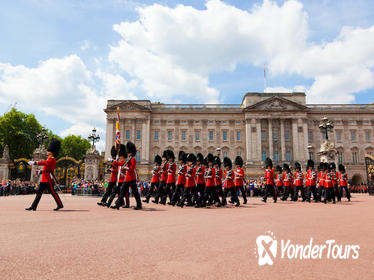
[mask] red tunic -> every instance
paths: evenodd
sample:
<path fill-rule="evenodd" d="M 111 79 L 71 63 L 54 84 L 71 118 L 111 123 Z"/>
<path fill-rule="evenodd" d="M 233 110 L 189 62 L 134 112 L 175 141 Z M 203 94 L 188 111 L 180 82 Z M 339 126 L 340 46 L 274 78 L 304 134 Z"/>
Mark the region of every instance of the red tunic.
<path fill-rule="evenodd" d="M 222 176 L 223 174 L 222 169 L 216 169 L 215 176 L 215 185 L 218 186 L 222 186 Z"/>
<path fill-rule="evenodd" d="M 161 167 L 157 165 L 156 165 L 153 170 L 152 173 L 152 178 L 151 183 L 158 183 L 160 179 L 160 173 Z"/>
<path fill-rule="evenodd" d="M 196 185 L 195 179 L 196 171 L 196 170 L 194 166 L 188 166 L 186 172 L 186 180 L 185 187 L 195 187 Z"/>
<path fill-rule="evenodd" d="M 174 163 L 169 163 L 168 165 L 167 174 L 168 172 L 167 179 L 166 183 L 170 184 L 175 183 L 176 164 L 173 162 Z"/>
<path fill-rule="evenodd" d="M 124 165 L 125 162 L 123 161 L 113 161 L 111 169 L 111 173 L 110 182 L 114 182 L 113 183 L 117 182 L 118 175 L 118 171 L 119 167 Z M 124 177 L 122 174 L 119 179 L 119 183 L 124 181 Z"/>
<path fill-rule="evenodd" d="M 278 187 L 282 187 L 283 185 L 283 178 L 282 173 L 278 173 L 280 174 L 276 174 L 276 186 Z"/>
<path fill-rule="evenodd" d="M 52 174 L 56 166 L 56 160 L 54 157 L 50 157 L 45 161 L 38 161 L 37 164 L 39 166 L 43 166 L 43 168 L 41 182 L 48 182 L 52 183 L 51 172 Z"/>
<path fill-rule="evenodd" d="M 301 172 L 295 172 L 294 175 L 294 184 L 296 187 L 299 186 L 303 186 L 303 179 L 304 177 L 303 172 L 299 171 Z"/>
<path fill-rule="evenodd" d="M 226 188 L 230 188 L 234 187 L 234 172 L 231 170 L 227 171 L 226 169 L 224 175 L 225 173 L 224 187 Z"/>
<path fill-rule="evenodd" d="M 333 175 L 332 181 L 334 186 L 336 186 L 338 181 L 339 176 L 338 178 L 338 172 L 334 171 L 332 171 Z"/>
<path fill-rule="evenodd" d="M 308 170 L 306 173 L 305 177 L 306 179 L 306 186 L 316 186 L 316 175 L 317 175 L 315 171 L 313 170 Z"/>
<path fill-rule="evenodd" d="M 348 176 L 347 173 L 340 173 L 339 171 L 339 186 L 344 187 L 348 186 L 347 185 L 348 180 Z"/>
<path fill-rule="evenodd" d="M 161 166 L 161 181 L 164 182 L 167 180 L 167 176 L 168 164 L 167 162 L 163 162 Z"/>
<path fill-rule="evenodd" d="M 318 179 L 319 185 L 320 187 L 324 187 L 325 183 L 325 173 L 321 171 L 318 173 Z"/>
<path fill-rule="evenodd" d="M 334 172 L 326 172 L 325 175 L 325 188 L 329 188 L 333 187 L 333 182 Z"/>
<path fill-rule="evenodd" d="M 211 168 L 213 167 L 206 169 L 205 176 L 204 175 L 206 182 L 206 187 L 214 187 L 215 185 L 215 168 Z"/>
<path fill-rule="evenodd" d="M 292 173 L 288 172 L 290 173 L 287 173 L 285 172 L 282 177 L 284 186 L 287 187 L 293 186 L 293 177 Z"/>
<path fill-rule="evenodd" d="M 273 169 L 266 169 L 265 174 L 265 178 L 264 176 L 265 182 L 265 184 L 268 185 L 273 185 L 274 187 L 274 173 Z"/>
<path fill-rule="evenodd" d="M 177 185 L 185 185 L 186 179 L 186 172 L 187 168 L 186 165 L 183 165 L 179 167 L 177 182 Z"/>
<path fill-rule="evenodd" d="M 196 184 L 205 184 L 204 176 L 205 172 L 205 167 L 203 165 L 199 165 L 201 166 L 196 167 Z"/>
<path fill-rule="evenodd" d="M 234 173 L 235 177 L 235 181 L 234 182 L 235 186 L 243 186 L 244 184 L 244 170 L 241 168 L 237 168 Z"/>
<path fill-rule="evenodd" d="M 136 179 L 136 170 L 135 172 L 136 165 L 136 161 L 135 157 L 131 157 L 124 166 L 125 170 L 126 170 L 125 181 L 128 182 L 135 181 Z"/>

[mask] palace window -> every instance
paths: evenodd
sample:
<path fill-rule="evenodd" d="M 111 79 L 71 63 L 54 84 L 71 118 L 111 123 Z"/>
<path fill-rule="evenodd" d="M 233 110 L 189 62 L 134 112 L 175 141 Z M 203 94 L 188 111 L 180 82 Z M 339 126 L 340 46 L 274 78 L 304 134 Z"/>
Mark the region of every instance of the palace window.
<path fill-rule="evenodd" d="M 228 154 L 225 150 L 223 153 L 223 157 L 227 157 L 228 155 Z"/>
<path fill-rule="evenodd" d="M 130 139 L 131 133 L 130 135 L 130 130 L 126 130 L 125 133 L 125 139 L 128 140 Z"/>
<path fill-rule="evenodd" d="M 313 132 L 312 131 L 308 131 L 308 142 L 311 142 L 309 143 L 313 142 Z"/>
<path fill-rule="evenodd" d="M 264 141 L 266 140 L 266 131 L 262 130 L 261 133 L 261 140 Z"/>
<path fill-rule="evenodd" d="M 262 161 L 265 161 L 267 157 L 266 153 L 264 150 L 262 153 Z"/>
<path fill-rule="evenodd" d="M 186 130 L 182 130 L 181 133 L 181 141 L 186 141 Z"/>
<path fill-rule="evenodd" d="M 239 151 L 236 153 L 238 154 L 236 155 L 241 157 L 242 156 L 242 152 L 240 151 Z"/>
<path fill-rule="evenodd" d="M 226 124 L 227 124 L 227 121 L 224 121 L 221 123 Z"/>
<path fill-rule="evenodd" d="M 159 140 L 159 131 L 154 131 L 154 140 L 157 141 Z"/>
<path fill-rule="evenodd" d="M 135 161 L 140 161 L 140 151 L 137 151 L 135 159 L 137 160 Z"/>
<path fill-rule="evenodd" d="M 140 130 L 136 130 L 136 140 L 141 140 L 141 131 Z"/>
<path fill-rule="evenodd" d="M 311 150 L 309 153 L 309 158 L 314 161 L 314 154 Z"/>
<path fill-rule="evenodd" d="M 168 131 L 168 141 L 172 141 L 173 139 L 173 132 L 172 131 Z"/>
<path fill-rule="evenodd" d="M 173 124 L 173 121 L 168 121 L 168 124 Z"/>
<path fill-rule="evenodd" d="M 144 122 L 142 121 L 144 120 L 139 119 L 135 122 L 140 123 Z"/>
<path fill-rule="evenodd" d="M 278 153 L 276 150 L 274 153 L 274 161 L 279 161 Z"/>
<path fill-rule="evenodd" d="M 209 131 L 209 141 L 213 141 L 214 139 L 214 131 Z"/>
<path fill-rule="evenodd" d="M 158 120 L 154 120 L 154 124 L 159 124 L 161 122 Z"/>
<path fill-rule="evenodd" d="M 289 141 L 290 139 L 290 134 L 288 130 L 286 130 L 285 133 L 285 141 Z"/>
<path fill-rule="evenodd" d="M 291 161 L 291 154 L 288 150 L 286 153 L 286 161 L 289 162 Z"/>
<path fill-rule="evenodd" d="M 223 135 L 222 133 L 223 137 L 223 141 L 227 141 L 228 139 L 227 135 L 227 131 L 223 131 Z"/>
<path fill-rule="evenodd" d="M 187 122 L 186 120 L 183 120 L 179 123 L 184 124 L 188 123 Z"/>
<path fill-rule="evenodd" d="M 276 142 L 278 141 L 278 131 L 274 131 L 273 136 L 273 141 Z"/>
<path fill-rule="evenodd" d="M 366 143 L 367 142 L 371 142 L 371 132 L 370 131 L 366 131 L 365 134 Z"/>
<path fill-rule="evenodd" d="M 338 162 L 339 164 L 343 164 L 343 153 L 340 151 L 338 151 Z"/>
<path fill-rule="evenodd" d="M 354 165 L 358 164 L 358 153 L 356 152 L 352 152 L 352 160 Z"/>
<path fill-rule="evenodd" d="M 200 141 L 200 131 L 196 131 L 195 134 L 195 141 Z"/>
<path fill-rule="evenodd" d="M 351 141 L 356 141 L 356 131 L 351 131 Z"/>
<path fill-rule="evenodd" d="M 236 134 L 236 139 L 237 141 L 241 141 L 241 131 L 237 131 Z"/>
<path fill-rule="evenodd" d="M 342 132 L 341 131 L 337 131 L 336 134 L 336 136 L 337 142 L 341 142 L 342 140 Z"/>
<path fill-rule="evenodd" d="M 208 121 L 209 124 L 213 124 L 215 122 L 211 120 Z"/>

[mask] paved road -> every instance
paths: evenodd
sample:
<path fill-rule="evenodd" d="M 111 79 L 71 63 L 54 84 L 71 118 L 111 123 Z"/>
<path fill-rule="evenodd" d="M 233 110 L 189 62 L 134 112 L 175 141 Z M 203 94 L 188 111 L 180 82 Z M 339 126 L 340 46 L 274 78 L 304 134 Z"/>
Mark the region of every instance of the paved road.
<path fill-rule="evenodd" d="M 282 202 L 263 204 L 258 197 L 249 199 L 249 204 L 238 208 L 232 207 L 221 209 L 174 208 L 169 206 L 144 205 L 144 211 L 135 211 L 131 209 L 114 210 L 100 207 L 96 205 L 97 198 L 75 197 L 68 196 L 62 197 L 65 207 L 63 211 L 53 212 L 54 202 L 50 195 L 44 195 L 36 213 L 22 210 L 31 204 L 34 196 L 0 197 L 0 279 L 263 279 L 374 279 L 374 198 L 367 195 L 354 195 L 351 203 L 345 202 L 335 205 Z M 290 244 L 308 245 L 312 236 L 314 245 L 326 244 L 326 240 L 334 239 L 338 245 L 360 245 L 359 258 L 354 261 L 351 250 L 349 259 L 341 260 L 327 259 L 325 251 L 321 259 L 307 260 L 281 258 L 281 243 L 290 239 Z M 256 238 L 267 230 L 271 231 L 277 241 L 277 254 L 275 258 L 267 249 L 275 265 L 258 266 Z M 261 245 L 268 248 L 271 243 Z"/>

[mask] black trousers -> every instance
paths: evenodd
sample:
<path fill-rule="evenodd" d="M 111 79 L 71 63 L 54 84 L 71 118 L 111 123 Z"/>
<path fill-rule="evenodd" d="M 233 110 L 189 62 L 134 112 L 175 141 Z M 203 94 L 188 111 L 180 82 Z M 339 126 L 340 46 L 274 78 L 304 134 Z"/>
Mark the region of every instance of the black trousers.
<path fill-rule="evenodd" d="M 276 189 L 274 185 L 270 185 L 266 184 L 265 187 L 263 199 L 266 203 L 268 195 L 271 194 L 273 195 L 273 199 L 275 203 L 277 200 L 277 193 Z"/>
<path fill-rule="evenodd" d="M 122 183 L 117 184 L 119 185 L 115 184 L 114 186 L 111 193 L 109 198 L 107 202 L 108 205 L 110 206 L 112 202 L 116 196 L 117 195 L 119 195 L 120 191 L 120 190 Z"/>
<path fill-rule="evenodd" d="M 340 186 L 336 185 L 334 187 L 334 192 L 337 198 L 337 201 L 341 201 L 341 193 Z"/>
<path fill-rule="evenodd" d="M 179 202 L 180 202 L 181 198 L 182 194 L 183 196 L 184 188 L 184 184 L 177 184 L 171 200 L 171 203 L 175 204 Z"/>
<path fill-rule="evenodd" d="M 185 187 L 184 190 L 182 198 L 180 202 L 181 205 L 185 205 L 184 204 L 187 199 L 187 203 L 190 205 L 192 205 L 192 197 L 195 192 L 196 187 Z"/>
<path fill-rule="evenodd" d="M 31 207 L 34 209 L 37 209 L 37 207 L 43 194 L 44 190 L 49 189 L 58 207 L 63 207 L 63 205 L 58 195 L 54 189 L 53 184 L 50 182 L 41 182 L 39 185 L 39 187 L 36 193 L 36 196 L 33 202 Z"/>
<path fill-rule="evenodd" d="M 204 199 L 206 200 L 202 203 L 205 203 L 207 199 L 210 202 L 220 203 L 220 201 L 217 193 L 216 188 L 215 186 L 209 186 L 211 187 L 206 187 L 205 190 Z"/>
<path fill-rule="evenodd" d="M 343 188 L 345 190 L 346 196 L 349 201 L 351 196 L 350 195 L 350 191 L 347 186 L 340 186 L 341 196 L 342 197 Z"/>
<path fill-rule="evenodd" d="M 115 182 L 109 182 L 105 193 L 104 194 L 101 200 L 102 203 L 105 203 L 110 196 L 116 184 Z"/>
<path fill-rule="evenodd" d="M 130 187 L 134 196 L 137 204 L 137 207 L 142 207 L 142 205 L 139 192 L 135 180 L 132 181 L 128 181 L 130 182 L 125 181 L 121 186 L 120 192 L 118 198 L 115 203 L 117 207 L 118 206 L 121 206 L 125 204 L 124 199 L 125 196 L 129 197 L 128 196 Z M 128 200 L 127 206 L 130 206 Z"/>
<path fill-rule="evenodd" d="M 293 199 L 294 195 L 294 188 L 291 186 L 284 186 L 284 193 L 282 199 L 283 200 L 287 200 L 289 196 L 291 196 L 291 200 Z"/>
<path fill-rule="evenodd" d="M 167 196 L 169 196 L 169 200 L 171 203 L 173 195 L 176 188 L 176 187 L 175 183 L 167 183 L 166 186 L 166 192 L 165 197 L 164 199 L 166 203 Z"/>
<path fill-rule="evenodd" d="M 223 190 L 222 185 L 218 185 L 217 187 L 216 185 L 216 191 L 219 198 L 220 196 L 223 200 L 224 193 L 223 195 Z"/>
<path fill-rule="evenodd" d="M 157 191 L 155 198 L 155 200 L 158 204 L 158 202 L 161 197 L 161 202 L 163 202 L 163 198 L 166 197 L 166 181 L 160 181 Z"/>
<path fill-rule="evenodd" d="M 311 185 L 313 186 L 306 186 L 305 191 L 306 198 L 309 202 L 311 198 L 311 194 L 313 194 L 313 199 L 314 201 L 318 201 L 318 194 L 317 189 L 315 185 Z"/>
<path fill-rule="evenodd" d="M 223 198 L 222 203 L 224 205 L 228 204 L 227 203 L 226 199 L 229 192 L 230 192 L 231 198 L 231 200 L 235 203 L 240 204 L 240 202 L 237 196 L 237 189 L 236 187 L 232 187 L 230 188 L 224 188 L 223 194 Z"/>
<path fill-rule="evenodd" d="M 197 184 L 197 186 L 195 190 L 194 196 L 194 200 L 196 204 L 200 204 L 203 203 L 204 199 L 205 188 L 205 184 Z"/>
<path fill-rule="evenodd" d="M 155 183 L 151 183 L 150 187 L 146 196 L 145 197 L 148 203 L 149 200 L 152 196 L 153 195 L 156 193 L 157 193 L 158 185 L 159 187 L 159 182 Z"/>
<path fill-rule="evenodd" d="M 236 187 L 236 189 L 241 191 L 244 203 L 248 202 L 247 201 L 247 198 L 246 191 L 243 185 L 239 186 Z"/>
<path fill-rule="evenodd" d="M 334 188 L 332 187 L 328 188 L 324 188 L 324 202 L 328 202 L 326 201 L 332 199 L 335 204 L 335 197 Z"/>
<path fill-rule="evenodd" d="M 295 186 L 295 193 L 293 199 L 295 201 L 299 200 L 298 199 L 299 190 L 301 192 L 302 200 L 305 201 L 306 199 L 304 186 Z"/>

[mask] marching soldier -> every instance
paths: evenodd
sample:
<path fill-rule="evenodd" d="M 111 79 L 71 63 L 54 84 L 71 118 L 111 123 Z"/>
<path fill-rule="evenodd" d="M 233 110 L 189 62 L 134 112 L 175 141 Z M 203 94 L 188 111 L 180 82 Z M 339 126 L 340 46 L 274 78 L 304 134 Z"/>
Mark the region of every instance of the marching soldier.
<path fill-rule="evenodd" d="M 215 182 L 215 174 L 216 170 L 213 166 L 214 162 L 214 157 L 210 152 L 205 160 L 207 164 L 207 168 L 204 177 L 206 181 L 205 194 L 205 200 L 207 200 L 208 200 L 208 205 L 212 205 L 213 203 L 217 203 L 218 208 L 221 204 L 217 194 Z M 205 201 L 204 202 L 202 206 L 205 206 Z"/>
<path fill-rule="evenodd" d="M 196 157 L 194 154 L 190 153 L 187 156 L 187 166 L 185 175 L 186 177 L 185 187 L 181 201 L 176 205 L 182 207 L 183 209 L 185 201 L 187 200 L 187 205 L 185 206 L 191 206 L 193 205 L 192 200 L 192 196 L 195 190 L 196 184 L 195 180 L 196 170 L 195 166 L 194 166 L 196 162 Z"/>
<path fill-rule="evenodd" d="M 305 177 L 306 181 L 306 185 L 305 192 L 306 198 L 308 202 L 311 202 L 310 196 L 311 198 L 311 193 L 313 194 L 313 198 L 316 203 L 317 201 L 317 190 L 316 186 L 317 180 L 317 175 L 315 171 L 314 170 L 314 161 L 312 160 L 308 160 L 306 169 L 307 171 Z"/>
<path fill-rule="evenodd" d="M 277 193 L 275 188 L 274 179 L 274 174 L 272 161 L 270 158 L 266 158 L 265 162 L 265 166 L 266 168 L 264 180 L 265 180 L 265 187 L 263 199 L 263 202 L 267 203 L 267 197 L 271 192 L 273 195 L 273 199 L 275 204 L 277 201 Z"/>
<path fill-rule="evenodd" d="M 304 181 L 303 183 L 304 177 L 303 173 L 301 169 L 301 165 L 297 162 L 295 164 L 294 182 L 295 190 L 295 194 L 293 200 L 293 201 L 297 201 L 298 199 L 299 194 L 299 190 L 301 191 L 302 201 L 304 202 L 306 199 L 304 187 Z"/>
<path fill-rule="evenodd" d="M 163 198 L 165 194 L 166 196 L 166 182 L 167 178 L 168 162 L 167 157 L 168 159 L 168 152 L 165 150 L 163 153 L 162 157 L 161 172 L 161 176 L 159 185 L 156 196 L 152 202 L 158 204 L 160 197 L 161 199 L 161 203 L 163 203 Z"/>
<path fill-rule="evenodd" d="M 318 200 L 321 201 L 322 201 L 322 197 L 324 197 L 324 188 L 325 182 L 324 184 L 325 176 L 325 166 L 323 162 L 320 162 L 319 166 L 318 167 Z"/>
<path fill-rule="evenodd" d="M 110 207 L 112 202 L 116 196 L 117 195 L 119 195 L 121 186 L 122 185 L 125 178 L 123 173 L 121 171 L 121 167 L 125 164 L 126 156 L 127 158 L 127 153 L 126 146 L 122 144 L 120 144 L 118 152 L 118 155 L 119 159 L 114 161 L 113 160 L 112 167 L 114 173 L 115 171 L 115 178 L 112 179 L 116 182 L 110 196 L 108 200 L 103 206 Z"/>
<path fill-rule="evenodd" d="M 176 182 L 175 178 L 176 174 L 176 170 L 175 157 L 174 152 L 170 150 L 168 150 L 168 169 L 167 174 L 166 189 L 166 193 L 161 203 L 165 205 L 167 197 L 168 195 L 169 197 L 169 203 L 170 201 L 171 203 L 173 194 L 176 188 L 175 182 Z"/>
<path fill-rule="evenodd" d="M 201 153 L 197 153 L 196 158 L 196 187 L 194 197 L 194 201 L 196 205 L 197 205 L 201 204 L 204 200 L 205 184 L 204 176 L 205 172 L 205 167 L 203 164 L 204 159 L 202 154 Z"/>
<path fill-rule="evenodd" d="M 294 196 L 293 177 L 293 176 L 290 169 L 288 164 L 284 164 L 283 166 L 283 170 L 284 172 L 282 178 L 284 187 L 284 191 L 282 199 L 282 201 L 286 201 L 291 194 L 291 200 L 292 200 Z"/>
<path fill-rule="evenodd" d="M 323 202 L 326 204 L 328 199 L 330 201 L 332 198 L 334 205 L 335 203 L 335 197 L 333 185 L 333 178 L 335 175 L 332 171 L 332 166 L 328 163 L 324 163 L 325 171 L 326 169 L 324 184 L 325 187 L 324 200 Z"/>
<path fill-rule="evenodd" d="M 238 198 L 236 193 L 236 189 L 234 183 L 234 173 L 232 170 L 232 160 L 227 157 L 225 157 L 223 161 L 225 170 L 224 173 L 225 178 L 224 181 L 224 190 L 222 203 L 224 207 L 227 203 L 226 199 L 229 192 L 231 196 L 231 200 L 235 203 L 236 201 L 236 207 L 240 206 L 240 202 Z"/>
<path fill-rule="evenodd" d="M 160 177 L 160 173 L 161 167 L 160 167 L 162 160 L 161 158 L 157 153 L 154 158 L 154 161 L 155 165 L 152 171 L 152 174 L 151 185 L 147 194 L 143 202 L 149 203 L 149 201 L 152 195 L 156 192 L 159 185 Z"/>
<path fill-rule="evenodd" d="M 350 201 L 350 191 L 348 188 L 348 176 L 345 169 L 344 165 L 341 164 L 340 163 L 338 168 L 339 170 L 338 178 L 340 179 L 338 180 L 339 184 L 341 193 L 342 192 L 344 188 L 348 201 Z"/>
<path fill-rule="evenodd" d="M 40 183 L 34 201 L 30 207 L 25 209 L 29 211 L 36 211 L 38 205 L 43 193 L 45 189 L 49 189 L 57 205 L 57 206 L 53 211 L 57 211 L 64 207 L 58 195 L 54 189 L 53 185 L 53 181 L 51 177 L 53 173 L 56 166 L 56 158 L 60 150 L 61 145 L 60 141 L 56 139 L 52 139 L 48 146 L 47 153 L 47 161 L 29 161 L 28 164 L 33 165 L 43 166 L 41 182 Z"/>
<path fill-rule="evenodd" d="M 333 161 L 331 164 L 331 172 L 333 173 L 333 177 L 332 178 L 334 191 L 336 198 L 337 196 L 337 201 L 340 202 L 341 200 L 341 194 L 340 189 L 338 183 L 338 172 L 336 170 L 336 165 Z"/>
<path fill-rule="evenodd" d="M 216 191 L 219 199 L 220 196 L 223 201 L 223 194 L 222 183 L 222 179 L 223 173 L 221 167 L 221 161 L 219 157 L 217 155 L 214 159 L 215 177 L 215 181 Z"/>
<path fill-rule="evenodd" d="M 275 169 L 276 174 L 275 175 L 275 183 L 277 191 L 279 195 L 279 196 L 283 196 L 284 192 L 283 185 L 283 178 L 282 169 L 278 164 Z"/>
<path fill-rule="evenodd" d="M 245 185 L 244 175 L 243 165 L 243 161 L 242 157 L 238 156 L 237 156 L 234 163 L 236 168 L 234 173 L 235 179 L 234 183 L 237 190 L 240 190 L 242 194 L 243 200 L 243 204 L 247 204 L 246 190 Z"/>
<path fill-rule="evenodd" d="M 114 161 L 117 155 L 117 150 L 116 152 L 115 146 L 112 146 L 111 151 L 111 155 L 112 159 L 110 171 L 111 171 L 111 175 L 110 178 L 106 191 L 103 196 L 100 202 L 96 203 L 100 206 L 105 206 L 106 204 L 107 199 L 109 198 L 115 186 L 117 181 L 118 169 L 113 166 Z"/>
<path fill-rule="evenodd" d="M 186 180 L 186 165 L 187 155 L 184 151 L 180 151 L 178 156 L 179 166 L 177 182 L 175 192 L 174 190 L 173 196 L 171 200 L 168 204 L 174 206 L 180 201 L 181 197 L 182 194 L 183 196 L 184 187 Z"/>

